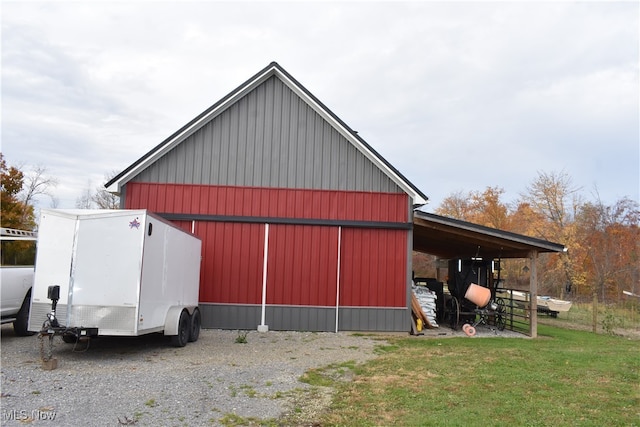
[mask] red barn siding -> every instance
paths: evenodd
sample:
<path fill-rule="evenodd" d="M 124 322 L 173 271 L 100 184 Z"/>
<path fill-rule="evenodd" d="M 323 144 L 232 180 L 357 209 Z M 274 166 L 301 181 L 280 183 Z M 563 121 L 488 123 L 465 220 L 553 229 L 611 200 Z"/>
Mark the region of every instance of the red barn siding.
<path fill-rule="evenodd" d="M 196 221 L 195 233 L 203 240 L 203 255 L 200 298 L 202 302 L 237 304 L 260 304 L 262 299 L 265 224 L 242 222 L 242 218 L 271 218 L 406 223 L 408 200 L 407 194 L 347 192 L 311 190 L 205 186 L 201 185 L 128 183 L 126 194 L 126 208 L 144 208 L 159 213 L 229 216 L 240 222 Z M 267 305 L 335 306 L 338 246 L 338 227 L 326 225 L 270 224 L 267 287 Z M 407 229 L 393 230 L 378 228 L 351 228 L 343 225 L 341 239 L 340 306 L 369 307 L 406 307 Z M 191 221 L 176 221 L 187 230 L 191 229 Z"/>
<path fill-rule="evenodd" d="M 330 306 L 335 306 L 336 294 L 337 266 L 337 249 L 338 227 L 301 226 L 295 225 L 271 225 L 269 233 L 269 243 L 267 297 L 267 304 Z"/>
<path fill-rule="evenodd" d="M 261 304 L 262 286 L 262 265 L 264 242 L 264 226 L 260 224 L 226 223 L 215 222 L 197 222 L 196 233 L 203 241 L 200 295 L 200 301 L 207 302 L 251 304 Z"/>
<path fill-rule="evenodd" d="M 182 230 L 189 233 L 192 233 L 192 221 L 172 221 L 172 223 Z"/>
<path fill-rule="evenodd" d="M 407 223 L 408 196 L 403 193 L 380 193 L 295 189 L 284 189 L 173 184 L 139 183 L 133 182 L 127 184 L 125 206 L 130 209 L 146 209 L 161 213 L 178 213 L 219 215 L 253 217 L 269 217 L 386 222 Z"/>
<path fill-rule="evenodd" d="M 340 301 L 340 306 L 401 307 L 406 307 L 406 272 L 407 259 L 406 255 L 407 239 L 407 231 L 400 230 L 342 229 Z"/>

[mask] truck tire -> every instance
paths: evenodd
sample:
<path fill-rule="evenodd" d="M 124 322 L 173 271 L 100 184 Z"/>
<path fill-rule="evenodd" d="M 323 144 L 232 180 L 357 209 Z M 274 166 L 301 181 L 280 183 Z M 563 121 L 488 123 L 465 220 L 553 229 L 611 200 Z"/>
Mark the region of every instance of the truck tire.
<path fill-rule="evenodd" d="M 26 296 L 16 317 L 16 319 L 13 323 L 14 332 L 16 336 L 30 336 L 36 333 L 28 331 L 28 323 L 30 302 L 31 292 L 29 291 Z"/>
<path fill-rule="evenodd" d="M 198 340 L 201 326 L 201 316 L 199 311 L 200 310 L 196 308 L 193 313 L 191 317 L 191 323 L 189 341 L 191 342 L 195 342 Z"/>
<path fill-rule="evenodd" d="M 172 344 L 177 347 L 183 347 L 189 342 L 191 325 L 190 324 L 190 317 L 187 311 L 183 310 L 180 315 L 178 327 L 178 334 L 172 337 Z"/>

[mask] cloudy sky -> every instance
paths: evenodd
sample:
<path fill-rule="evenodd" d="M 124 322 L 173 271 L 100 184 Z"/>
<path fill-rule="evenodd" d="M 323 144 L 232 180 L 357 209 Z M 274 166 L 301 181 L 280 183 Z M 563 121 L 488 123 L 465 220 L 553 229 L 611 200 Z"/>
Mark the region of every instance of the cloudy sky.
<path fill-rule="evenodd" d="M 515 201 L 540 172 L 565 172 L 590 200 L 596 190 L 606 204 L 626 196 L 640 201 L 639 84 L 639 2 L 287 2 L 141 1 L 43 2 L 2 0 L 2 152 L 10 165 L 43 166 L 60 182 L 54 192 L 60 208 L 72 208 L 82 193 L 105 183 L 105 174 L 120 171 L 272 61 L 276 61 L 406 176 L 431 199 L 426 211 L 434 210 L 446 196 L 459 191 L 484 190 L 488 185 L 504 188 L 506 202 Z M 49 207 L 52 201 L 40 199 L 40 207 Z"/>

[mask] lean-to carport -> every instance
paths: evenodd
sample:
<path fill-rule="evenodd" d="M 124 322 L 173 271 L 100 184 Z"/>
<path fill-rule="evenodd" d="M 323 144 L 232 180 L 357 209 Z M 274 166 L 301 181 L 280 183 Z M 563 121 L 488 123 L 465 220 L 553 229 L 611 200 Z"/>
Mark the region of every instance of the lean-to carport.
<path fill-rule="evenodd" d="M 413 227 L 413 247 L 414 251 L 430 254 L 444 259 L 463 258 L 471 258 L 479 255 L 484 258 L 529 258 L 530 277 L 529 290 L 531 302 L 530 337 L 537 337 L 537 279 L 536 260 L 539 253 L 551 252 L 555 253 L 567 251 L 564 245 L 522 235 L 441 216 L 416 210 L 414 214 Z"/>

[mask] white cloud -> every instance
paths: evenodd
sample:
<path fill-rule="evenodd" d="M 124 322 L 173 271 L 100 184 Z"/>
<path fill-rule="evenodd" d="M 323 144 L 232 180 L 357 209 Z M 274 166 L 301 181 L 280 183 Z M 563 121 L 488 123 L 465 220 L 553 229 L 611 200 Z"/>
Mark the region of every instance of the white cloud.
<path fill-rule="evenodd" d="M 633 114 L 638 105 L 638 71 L 637 67 L 627 69 L 603 68 L 590 73 L 571 76 L 555 80 L 541 87 L 529 87 L 517 94 L 517 104 L 525 111 L 545 113 L 559 118 L 566 123 L 575 124 L 586 121 L 593 125 L 595 121 L 603 125 L 638 119 Z"/>

